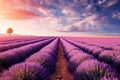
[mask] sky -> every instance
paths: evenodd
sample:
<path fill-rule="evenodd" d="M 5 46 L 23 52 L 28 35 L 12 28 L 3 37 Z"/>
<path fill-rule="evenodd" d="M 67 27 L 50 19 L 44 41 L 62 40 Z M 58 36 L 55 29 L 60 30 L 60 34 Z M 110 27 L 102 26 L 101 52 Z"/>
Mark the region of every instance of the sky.
<path fill-rule="evenodd" d="M 13 33 L 15 34 L 30 35 L 49 36 L 120 36 L 120 0 L 0 0 L 0 33 L 6 33 L 7 28 L 12 27 L 14 31 Z"/>

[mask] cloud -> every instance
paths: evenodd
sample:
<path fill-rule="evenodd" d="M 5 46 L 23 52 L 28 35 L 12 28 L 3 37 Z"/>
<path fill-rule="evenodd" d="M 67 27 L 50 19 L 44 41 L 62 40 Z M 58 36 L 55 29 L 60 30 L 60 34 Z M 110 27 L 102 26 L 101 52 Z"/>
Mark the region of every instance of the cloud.
<path fill-rule="evenodd" d="M 120 25 L 119 20 L 120 22 L 120 1 L 118 0 L 10 0 L 12 1 L 6 0 L 0 0 L 0 19 L 19 20 L 21 20 L 41 18 L 43 21 L 42 25 L 46 25 L 46 23 L 54 27 L 56 31 L 71 32 L 84 32 L 89 31 L 87 32 L 99 31 L 103 31 L 103 33 L 106 29 L 106 31 L 110 29 L 109 27 L 114 27 L 114 29 L 112 28 L 115 32 L 117 30 Z M 49 21 L 46 21 L 47 20 Z"/>
<path fill-rule="evenodd" d="M 96 21 L 95 20 L 97 17 L 97 15 L 94 15 L 87 17 L 82 20 L 74 22 L 71 26 L 71 24 L 67 26 L 63 27 L 59 29 L 58 30 L 58 31 L 63 32 L 93 32 L 94 30 L 94 32 L 102 30 L 101 29 L 100 24 Z"/>
<path fill-rule="evenodd" d="M 15 19 L 21 20 L 33 18 L 39 17 L 38 18 L 42 17 L 49 16 L 50 13 L 49 12 L 45 7 L 44 2 L 43 4 L 41 0 L 41 2 L 38 0 L 10 0 L 12 1 L 6 0 L 1 0 L 0 3 L 0 18 L 5 19 L 11 19 L 15 20 L 13 19 L 17 20 Z"/>
<path fill-rule="evenodd" d="M 120 19 L 120 12 L 115 12 L 117 13 L 112 13 L 112 17 L 115 19 Z"/>
<path fill-rule="evenodd" d="M 12 10 L 4 11 L 1 13 L 1 18 L 12 19 L 16 19 L 14 20 L 19 19 L 27 19 L 33 17 L 38 17 L 39 16 L 40 18 L 40 15 L 32 12 L 32 11 L 21 9 L 12 9 L 14 10 L 10 9 Z"/>

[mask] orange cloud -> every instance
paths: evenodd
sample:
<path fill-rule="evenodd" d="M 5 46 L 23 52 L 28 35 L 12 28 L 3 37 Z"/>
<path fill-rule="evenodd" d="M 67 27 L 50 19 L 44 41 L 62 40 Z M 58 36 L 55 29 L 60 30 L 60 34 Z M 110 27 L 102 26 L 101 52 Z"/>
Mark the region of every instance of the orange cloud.
<path fill-rule="evenodd" d="M 35 17 L 36 19 L 36 17 L 40 17 L 47 14 L 47 9 L 46 11 L 44 7 L 39 5 L 37 1 L 33 0 L 16 0 L 18 1 L 14 0 L 10 0 L 12 1 L 6 0 L 0 0 L 0 19 L 14 19 L 12 20 L 16 19 L 14 20 L 18 19 L 17 20 L 27 19 Z M 40 9 L 42 10 L 39 10 Z"/>
<path fill-rule="evenodd" d="M 1 13 L 0 14 L 3 19 L 27 19 L 33 17 L 35 17 L 40 16 L 30 11 L 22 9 L 10 9 L 12 10 L 4 11 Z"/>

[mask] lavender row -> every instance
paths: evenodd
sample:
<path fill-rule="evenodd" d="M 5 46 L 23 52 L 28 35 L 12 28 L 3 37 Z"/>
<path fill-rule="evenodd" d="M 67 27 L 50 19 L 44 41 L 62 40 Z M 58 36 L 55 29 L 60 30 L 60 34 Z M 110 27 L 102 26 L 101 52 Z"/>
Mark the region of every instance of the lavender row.
<path fill-rule="evenodd" d="M 80 38 L 76 40 L 74 39 L 70 39 L 73 40 L 76 42 L 78 42 L 84 45 L 95 46 L 100 47 L 106 49 L 113 50 L 111 49 L 115 50 L 120 51 L 120 38 L 86 38 L 88 39 L 84 38 Z M 70 38 L 65 38 L 68 39 Z M 114 47 L 115 47 L 115 48 L 114 49 Z"/>
<path fill-rule="evenodd" d="M 50 74 L 54 72 L 55 71 L 56 63 L 55 65 L 56 61 L 56 57 L 58 49 L 58 38 L 56 39 L 48 45 L 43 48 L 39 51 L 35 53 L 28 58 L 22 63 L 17 64 L 12 66 L 12 67 L 9 68 L 9 70 L 4 72 L 3 75 L 2 74 L 0 80 L 50 80 Z"/>
<path fill-rule="evenodd" d="M 86 52 L 92 53 L 95 54 L 96 57 L 97 55 L 98 54 L 104 50 L 108 50 L 110 49 L 99 47 L 100 46 L 90 45 L 86 44 L 77 42 L 75 41 L 70 40 L 68 41 L 73 43 L 71 44 L 76 44 L 81 45 L 79 47 Z M 66 39 L 67 41 L 69 40 L 67 39 Z"/>
<path fill-rule="evenodd" d="M 96 51 L 95 49 L 102 51 L 103 50 L 115 50 L 119 52 L 120 52 L 120 42 L 116 42 L 116 43 L 111 41 L 111 43 L 110 44 L 106 44 L 105 46 L 98 45 L 94 45 L 97 44 L 98 43 L 94 41 L 94 43 L 95 44 L 91 43 L 92 44 L 85 42 L 78 41 L 80 42 L 76 41 L 73 41 L 76 42 L 85 47 L 86 47 L 86 49 L 92 48 Z M 101 44 L 103 44 L 102 42 Z"/>
<path fill-rule="evenodd" d="M 20 47 L 25 45 L 34 43 L 48 39 L 49 38 L 40 38 L 40 39 L 28 41 L 18 42 L 9 44 L 1 45 L 0 48 L 0 52 L 8 50 L 14 48 Z"/>
<path fill-rule="evenodd" d="M 85 53 L 82 51 L 77 47 L 76 47 L 73 45 L 69 43 L 62 39 L 61 40 L 63 45 L 64 51 L 65 56 L 68 62 L 68 68 L 71 73 L 75 73 L 73 72 L 75 71 L 77 66 L 82 62 L 87 59 L 96 59 L 94 57 L 90 55 Z"/>
<path fill-rule="evenodd" d="M 0 45 L 2 45 L 14 43 L 26 41 L 29 41 L 37 39 L 45 39 L 47 37 L 30 37 L 32 38 L 25 37 L 27 38 L 16 39 L 9 41 L 4 41 L 0 42 Z"/>
<path fill-rule="evenodd" d="M 43 38 L 45 37 L 33 36 L 9 36 L 11 37 L 8 36 L 6 37 L 0 37 L 0 42 L 6 42 L 19 40 L 24 40 L 22 39 L 26 40 L 38 38 Z"/>
<path fill-rule="evenodd" d="M 107 50 L 99 47 L 86 44 L 81 43 L 74 41 L 66 39 L 65 40 L 78 47 L 83 51 L 94 55 L 95 57 L 99 57 L 98 56 L 102 51 Z"/>
<path fill-rule="evenodd" d="M 38 52 L 32 55 L 28 58 L 27 57 L 26 62 L 36 62 L 40 64 L 45 67 L 52 73 L 55 71 L 56 63 L 56 57 L 57 59 L 56 55 L 57 57 L 58 47 L 58 38 L 51 43 L 43 48 Z"/>
<path fill-rule="evenodd" d="M 17 39 L 13 38 L 12 41 L 10 37 L 10 40 L 7 41 L 3 40 L 5 41 L 0 41 L 0 45 L 5 44 L 13 43 L 17 42 L 26 41 L 33 40 L 35 38 L 31 39 L 33 38 L 27 38 Z M 36 39 L 37 39 L 37 38 L 36 37 Z"/>
<path fill-rule="evenodd" d="M 113 50 L 103 50 L 103 49 L 92 46 L 87 46 L 85 47 L 79 44 L 78 42 L 70 41 L 71 42 L 75 45 L 79 47 L 84 51 L 91 54 L 97 58 L 99 59 L 97 60 L 99 60 L 108 64 L 109 64 L 117 70 L 117 72 L 119 72 L 120 74 L 119 66 L 120 68 L 120 52 Z"/>
<path fill-rule="evenodd" d="M 68 68 L 71 73 L 73 73 L 74 77 L 74 80 L 106 80 L 104 79 L 111 80 L 119 80 L 119 77 L 115 70 L 110 66 L 105 63 L 101 62 L 100 62 L 93 57 L 93 56 L 82 51 L 77 47 L 76 47 L 68 42 L 62 39 L 61 39 L 65 53 L 65 57 L 67 58 L 68 62 Z"/>
<path fill-rule="evenodd" d="M 101 61 L 103 61 L 113 66 L 117 71 L 118 72 L 120 73 L 119 66 L 120 68 L 120 52 L 112 50 L 106 50 L 104 51 L 103 51 L 98 55 L 98 59 Z"/>
<path fill-rule="evenodd" d="M 117 51 L 120 52 L 120 45 L 115 45 L 117 46 L 112 46 L 112 49 Z"/>
<path fill-rule="evenodd" d="M 50 40 L 46 40 L 32 44 L 31 44 L 17 48 L 16 48 L 3 52 L 0 53 L 0 67 L 4 67 L 7 68 L 12 65 L 22 61 L 28 57 L 32 54 L 38 51 L 43 47 L 48 44 L 55 39 L 48 39 Z"/>
<path fill-rule="evenodd" d="M 45 68 L 41 65 L 39 63 L 29 62 L 22 62 L 24 63 L 20 63 L 15 65 L 11 67 L 10 68 L 8 71 L 6 71 L 1 75 L 0 80 L 50 80 L 49 77 L 50 77 L 50 73 L 48 72 L 46 68 Z"/>

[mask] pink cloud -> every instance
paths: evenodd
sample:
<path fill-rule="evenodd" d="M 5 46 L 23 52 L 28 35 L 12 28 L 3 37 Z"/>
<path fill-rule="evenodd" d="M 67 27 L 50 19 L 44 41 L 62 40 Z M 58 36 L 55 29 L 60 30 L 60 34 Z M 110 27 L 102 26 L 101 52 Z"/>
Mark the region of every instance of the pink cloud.
<path fill-rule="evenodd" d="M 21 9 L 17 9 L 15 10 L 12 11 L 12 10 L 4 12 L 0 15 L 2 15 L 2 18 L 11 19 L 16 19 L 14 20 L 19 19 L 27 19 L 32 17 L 36 17 L 40 16 L 30 11 Z"/>
<path fill-rule="evenodd" d="M 42 2 L 41 0 L 41 2 L 37 0 L 10 0 L 12 1 L 6 0 L 1 0 L 0 3 L 0 18 L 5 19 L 14 19 L 12 20 L 16 19 L 14 20 L 18 19 L 19 20 L 32 18 L 37 17 L 41 18 L 39 17 L 44 16 L 45 16 L 51 13 L 49 13 L 49 12 L 45 7 Z"/>

